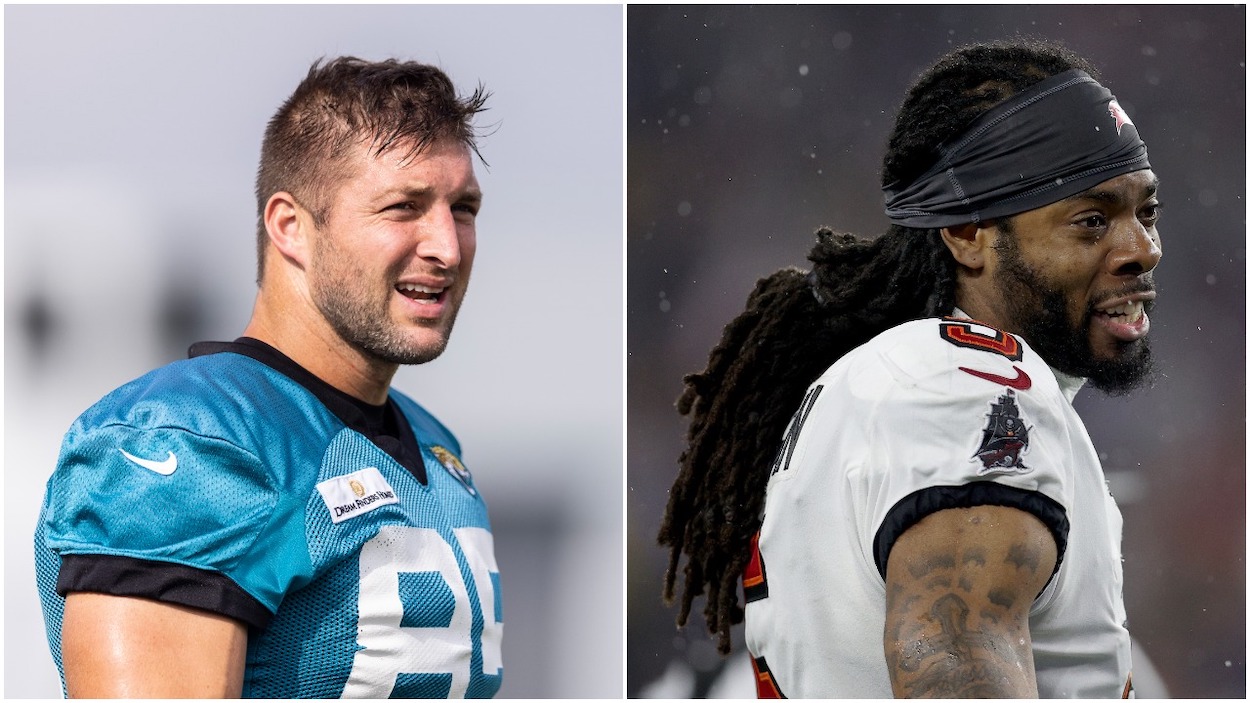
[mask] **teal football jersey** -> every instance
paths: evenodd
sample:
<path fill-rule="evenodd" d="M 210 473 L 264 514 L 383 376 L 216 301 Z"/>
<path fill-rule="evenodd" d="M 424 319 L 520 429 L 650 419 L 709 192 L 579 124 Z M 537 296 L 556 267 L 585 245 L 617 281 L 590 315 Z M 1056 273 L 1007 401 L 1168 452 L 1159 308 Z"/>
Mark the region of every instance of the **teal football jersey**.
<path fill-rule="evenodd" d="M 245 338 L 154 371 L 112 392 L 81 416 L 66 434 L 56 471 L 50 479 L 35 540 L 37 577 L 52 654 L 61 670 L 61 622 L 66 592 L 89 591 L 145 597 L 222 613 L 249 625 L 244 697 L 324 697 L 490 697 L 501 684 L 502 600 L 487 509 L 462 461 L 455 436 L 419 405 L 393 389 L 381 416 L 326 385 L 269 346 Z"/>

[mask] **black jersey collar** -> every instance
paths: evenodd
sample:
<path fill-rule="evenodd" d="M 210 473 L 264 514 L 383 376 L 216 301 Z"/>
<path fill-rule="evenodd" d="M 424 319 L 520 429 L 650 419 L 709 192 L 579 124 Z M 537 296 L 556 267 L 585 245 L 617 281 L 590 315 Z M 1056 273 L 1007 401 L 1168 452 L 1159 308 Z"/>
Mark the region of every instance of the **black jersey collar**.
<path fill-rule="evenodd" d="M 261 362 L 294 381 L 310 392 L 333 414 L 347 426 L 363 435 L 406 468 L 424 485 L 428 482 L 417 440 L 410 425 L 390 395 L 383 405 L 374 405 L 343 392 L 327 383 L 274 347 L 257 339 L 244 336 L 231 342 L 209 341 L 195 343 L 189 348 L 188 356 L 192 358 L 225 352 L 237 353 Z"/>

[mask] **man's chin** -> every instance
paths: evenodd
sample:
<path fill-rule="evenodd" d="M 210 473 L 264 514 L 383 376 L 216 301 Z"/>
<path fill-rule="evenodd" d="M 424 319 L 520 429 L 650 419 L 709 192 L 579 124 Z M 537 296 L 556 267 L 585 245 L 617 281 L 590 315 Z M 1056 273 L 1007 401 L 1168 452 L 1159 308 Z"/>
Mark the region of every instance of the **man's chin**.
<path fill-rule="evenodd" d="M 454 321 L 441 321 L 437 326 L 420 326 L 406 330 L 401 343 L 396 345 L 396 363 L 411 365 L 427 363 L 436 359 L 444 352 L 449 342 Z"/>
<path fill-rule="evenodd" d="M 1153 356 L 1146 339 L 1142 338 L 1133 342 L 1122 344 L 1113 357 L 1094 359 L 1084 374 L 1091 386 L 1109 395 L 1116 396 L 1123 395 L 1140 388 L 1152 386 L 1157 378 Z"/>
<path fill-rule="evenodd" d="M 415 365 L 427 363 L 436 359 L 445 351 L 448 341 L 448 337 L 444 336 L 434 339 L 425 339 L 415 342 L 395 345 L 388 349 L 374 351 L 375 355 L 389 362 L 404 365 Z"/>
<path fill-rule="evenodd" d="M 346 335 L 344 330 L 340 330 L 340 335 L 362 353 L 380 362 L 402 365 L 416 365 L 430 362 L 439 357 L 445 350 L 450 334 L 449 324 L 435 328 L 416 328 L 400 329 L 396 324 L 386 329 L 373 329 L 367 334 L 361 334 L 358 330 Z"/>

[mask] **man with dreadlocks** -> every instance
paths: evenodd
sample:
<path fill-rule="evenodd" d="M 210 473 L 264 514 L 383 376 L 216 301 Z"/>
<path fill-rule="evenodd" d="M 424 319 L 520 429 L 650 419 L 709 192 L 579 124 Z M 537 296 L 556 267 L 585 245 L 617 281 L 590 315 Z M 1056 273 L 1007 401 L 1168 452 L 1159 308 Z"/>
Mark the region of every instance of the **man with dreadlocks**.
<path fill-rule="evenodd" d="M 1157 184 L 1135 126 L 1087 62 L 1060 47 L 1026 40 L 963 47 L 935 63 L 907 93 L 889 141 L 882 174 L 890 229 L 875 241 L 819 230 L 810 273 L 788 268 L 760 281 L 740 316 L 729 324 L 703 372 L 688 376 L 678 410 L 691 416 L 689 439 L 659 537 L 672 550 L 664 597 L 673 599 L 682 554 L 687 555 L 678 621 L 684 625 L 694 598 L 706 592 L 705 619 L 728 653 L 731 626 L 745 617 L 736 592 L 742 577 L 747 639 L 761 697 L 1093 697 L 1126 695 L 1132 690 L 1120 560 L 1121 518 L 1087 433 L 1070 403 L 1083 383 L 1117 394 L 1146 382 L 1151 368 L 1146 311 L 1154 302 L 1152 271 L 1160 259 Z"/>

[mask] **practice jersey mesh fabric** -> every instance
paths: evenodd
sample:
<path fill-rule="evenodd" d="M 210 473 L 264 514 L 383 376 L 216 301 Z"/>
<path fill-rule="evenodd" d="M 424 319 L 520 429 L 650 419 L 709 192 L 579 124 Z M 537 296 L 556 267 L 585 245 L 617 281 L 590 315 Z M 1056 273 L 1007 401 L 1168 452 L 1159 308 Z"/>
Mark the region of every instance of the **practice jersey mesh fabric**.
<path fill-rule="evenodd" d="M 811 698 L 888 698 L 893 696 L 884 652 L 885 566 L 893 540 L 926 515 L 944 509 L 986 504 L 1012 506 L 1034 514 L 1054 535 L 1061 562 L 1029 613 L 1029 625 L 1039 692 L 1042 698 L 1121 697 L 1132 667 L 1122 591 L 1121 516 L 1107 488 L 1095 450 L 1070 401 L 1080 383 L 1054 373 L 1023 340 L 970 320 L 930 319 L 906 323 L 885 332 L 840 359 L 813 384 L 791 424 L 769 481 L 757 550 L 746 578 L 746 643 L 755 661 L 761 695 Z"/>
<path fill-rule="evenodd" d="M 254 358 L 228 351 L 177 362 L 120 387 L 86 412 L 69 431 L 48 490 L 36 536 L 37 579 L 52 651 L 59 669 L 64 590 L 96 590 L 155 598 L 220 612 L 250 624 L 243 696 L 275 698 L 320 697 L 489 697 L 500 688 L 502 615 L 499 577 L 485 505 L 459 458 L 461 449 L 452 434 L 419 405 L 394 390 L 390 396 L 415 435 L 424 472 L 409 470 L 357 428 L 350 427 L 303 384 Z M 89 574 L 98 567 L 121 573 L 104 588 Z M 75 574 L 58 573 L 72 561 Z"/>

